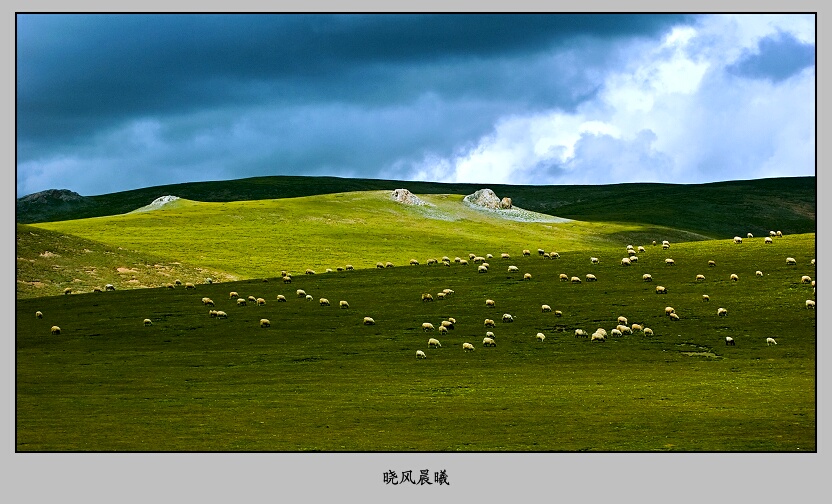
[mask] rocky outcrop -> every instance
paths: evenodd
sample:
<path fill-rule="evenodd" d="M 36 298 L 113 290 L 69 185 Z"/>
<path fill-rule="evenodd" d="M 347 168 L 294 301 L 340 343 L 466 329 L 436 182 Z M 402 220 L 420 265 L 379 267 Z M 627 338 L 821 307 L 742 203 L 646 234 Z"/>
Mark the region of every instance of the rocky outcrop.
<path fill-rule="evenodd" d="M 409 205 L 424 206 L 429 205 L 428 203 L 422 200 L 408 190 L 403 188 L 399 189 L 395 189 L 391 194 L 391 198 L 396 201 L 403 204 Z"/>
<path fill-rule="evenodd" d="M 497 209 L 501 208 L 501 201 L 491 189 L 485 188 L 464 197 L 463 201 L 471 205 L 492 209 Z"/>

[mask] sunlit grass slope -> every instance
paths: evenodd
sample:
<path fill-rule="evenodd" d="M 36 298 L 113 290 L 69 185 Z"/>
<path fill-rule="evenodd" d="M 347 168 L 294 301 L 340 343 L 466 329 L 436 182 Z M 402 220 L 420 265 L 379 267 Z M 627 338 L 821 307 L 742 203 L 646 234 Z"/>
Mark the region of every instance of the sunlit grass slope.
<path fill-rule="evenodd" d="M 765 451 L 809 452 L 817 450 L 816 313 L 804 305 L 814 294 L 802 275 L 814 277 L 815 234 L 787 235 L 766 246 L 761 236 L 738 244 L 725 240 L 673 243 L 668 250 L 633 240 L 647 249 L 633 266 L 624 267 L 626 227 L 613 229 L 618 238 L 583 248 L 591 233 L 609 229 L 582 223 L 571 223 L 558 260 L 520 256 L 521 249 L 559 243 L 554 225 L 550 243 L 530 225 L 513 229 L 520 236 L 489 238 L 475 229 L 502 230 L 479 221 L 451 221 L 447 229 L 425 216 L 406 220 L 424 231 L 422 236 L 402 226 L 400 242 L 419 248 L 411 254 L 421 259 L 437 250 L 494 254 L 489 273 L 477 274 L 475 265 L 411 266 L 296 276 L 290 285 L 273 278 L 197 286 L 194 290 L 157 288 L 17 300 L 16 307 L 16 450 L 21 451 Z M 323 200 L 312 226 L 292 205 L 273 207 L 269 202 L 225 208 L 207 216 L 201 205 L 179 209 L 174 218 L 184 224 L 194 219 L 216 220 L 213 237 L 229 235 L 228 221 L 270 220 L 269 239 L 246 238 L 255 228 L 227 238 L 228 248 L 245 257 L 257 252 L 233 242 L 269 244 L 280 253 L 281 242 L 311 243 L 302 250 L 311 255 L 320 236 L 333 237 L 325 219 L 339 220 L 339 205 L 361 194 Z M 653 329 L 652 338 L 638 332 L 598 343 L 574 336 L 575 328 L 612 330 L 620 315 Z M 410 212 L 379 201 L 364 204 L 364 219 L 391 231 Z M 372 262 L 386 258 L 373 242 L 386 235 L 369 231 L 368 240 L 348 235 L 341 243 L 365 243 Z M 446 336 L 421 331 L 423 321 L 437 326 L 450 316 L 458 322 Z M 484 318 L 496 319 L 495 348 L 482 347 Z M 237 306 L 230 292 L 266 298 L 265 306 Z M 445 301 L 421 302 L 421 293 L 437 293 L 446 287 L 455 290 Z M 200 299 L 208 295 L 229 319 L 212 318 Z M 558 282 L 561 272 L 571 276 L 597 275 L 597 282 Z M 663 314 L 666 306 L 674 306 L 681 319 L 675 322 Z M 155 231 L 172 240 L 174 228 L 166 224 Z M 190 237 L 191 248 L 198 250 L 207 234 Z M 442 348 L 427 348 L 430 335 L 439 338 Z M 295 289 L 304 289 L 314 301 L 297 298 Z M 501 323 L 502 313 L 513 314 L 514 323 Z M 475 352 L 463 352 L 462 342 L 474 343 Z M 469 240 L 449 243 L 454 231 Z M 563 315 L 540 311 L 544 302 Z M 312 236 L 296 237 L 291 230 L 304 229 Z M 655 294 L 655 285 L 667 286 L 667 295 Z M 737 346 L 725 346 L 724 336 L 733 336 Z M 259 319 L 268 317 L 272 327 L 260 328 Z M 62 327 L 61 335 L 49 334 L 52 324 Z M 348 255 L 326 264 L 358 260 Z M 375 318 L 376 325 L 363 325 L 365 315 Z M 643 273 L 652 273 L 654 282 L 642 282 Z M 727 317 L 717 317 L 719 306 L 728 309 Z M 416 360 L 417 349 L 425 351 L 427 359 Z M 339 300 L 349 301 L 349 309 L 338 309 Z M 328 298 L 333 306 L 320 306 L 320 297 Z M 765 337 L 775 337 L 777 345 L 767 346 Z M 797 265 L 786 265 L 785 257 L 795 257 Z M 600 264 L 590 264 L 589 255 L 600 257 Z M 127 224 L 124 233 L 140 235 Z"/>
<path fill-rule="evenodd" d="M 596 250 L 626 241 L 640 243 L 665 239 L 676 241 L 703 239 L 700 235 L 679 230 L 625 223 L 557 222 L 518 222 L 496 217 L 491 213 L 474 210 L 462 203 L 463 195 L 421 195 L 431 206 L 410 206 L 393 201 L 385 190 L 270 200 L 217 203 L 205 203 L 179 200 L 175 207 L 115 216 L 37 224 L 38 228 L 80 237 L 164 258 L 169 261 L 199 266 L 239 278 L 264 278 L 278 276 L 283 269 L 299 275 L 309 268 L 319 273 L 351 264 L 356 268 L 372 268 L 379 262 L 391 262 L 397 266 L 406 266 L 412 258 L 424 263 L 428 258 L 467 257 L 470 252 L 487 249 L 518 254 L 524 249 L 553 251 Z"/>

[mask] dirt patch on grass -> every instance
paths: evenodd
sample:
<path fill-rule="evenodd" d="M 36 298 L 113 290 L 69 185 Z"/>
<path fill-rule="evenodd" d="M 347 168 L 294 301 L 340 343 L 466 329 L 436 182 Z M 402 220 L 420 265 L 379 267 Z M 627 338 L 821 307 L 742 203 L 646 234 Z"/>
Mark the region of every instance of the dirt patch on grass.
<path fill-rule="evenodd" d="M 55 257 L 60 257 L 60 255 L 49 251 L 43 251 L 45 252 L 39 254 L 40 257 L 48 258 Z"/>
<path fill-rule="evenodd" d="M 138 273 L 135 269 L 124 267 L 119 267 L 116 272 L 124 274 L 127 273 Z"/>

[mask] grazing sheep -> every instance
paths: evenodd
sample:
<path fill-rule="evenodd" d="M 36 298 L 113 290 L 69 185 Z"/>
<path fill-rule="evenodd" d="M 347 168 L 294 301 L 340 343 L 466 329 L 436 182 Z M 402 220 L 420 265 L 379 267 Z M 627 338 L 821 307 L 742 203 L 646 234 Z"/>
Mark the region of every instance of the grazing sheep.
<path fill-rule="evenodd" d="M 250 302 L 255 303 L 256 303 L 257 299 L 253 296 L 248 296 L 247 300 Z"/>
<path fill-rule="evenodd" d="M 560 257 L 559 253 L 557 252 L 550 252 L 550 258 L 553 259 L 559 259 Z"/>
<path fill-rule="evenodd" d="M 773 243 L 773 239 L 770 237 L 765 237 L 764 242 L 765 244 L 769 244 Z"/>
<path fill-rule="evenodd" d="M 631 328 L 625 325 L 621 324 L 620 324 L 615 327 L 623 334 L 632 335 L 633 331 Z"/>
<path fill-rule="evenodd" d="M 755 275 L 758 277 L 763 277 L 763 272 L 759 270 L 757 270 L 756 272 L 755 270 Z"/>
<path fill-rule="evenodd" d="M 347 309 L 349 308 L 349 304 L 348 302 L 344 300 L 340 300 L 339 303 L 339 307 L 342 309 Z"/>
<path fill-rule="evenodd" d="M 644 274 L 643 277 L 642 276 L 644 282 L 652 282 L 652 278 L 651 274 Z"/>
<path fill-rule="evenodd" d="M 526 249 L 525 248 L 522 252 L 523 256 L 526 257 L 530 256 L 531 254 L 530 250 Z"/>
<path fill-rule="evenodd" d="M 726 336 L 725 339 L 726 346 L 735 346 L 735 342 L 733 338 L 729 336 Z"/>
<path fill-rule="evenodd" d="M 423 293 L 421 296 L 421 300 L 424 302 L 430 302 L 434 301 L 432 294 L 428 293 Z"/>
<path fill-rule="evenodd" d="M 794 265 L 796 264 L 796 260 L 795 259 L 791 257 L 787 257 L 786 260 L 786 264 L 789 265 Z"/>
<path fill-rule="evenodd" d="M 392 268 L 394 267 L 393 263 L 392 263 L 388 261 L 388 262 L 385 263 L 385 268 Z"/>
<path fill-rule="evenodd" d="M 618 323 L 620 324 L 624 324 L 624 325 L 628 324 L 628 320 L 627 318 L 623 316 L 619 316 L 617 320 Z"/>
<path fill-rule="evenodd" d="M 513 265 L 508 267 L 508 272 L 511 273 L 518 272 L 519 270 L 519 268 Z"/>
<path fill-rule="evenodd" d="M 426 354 L 421 350 L 417 350 L 416 353 L 417 359 L 424 359 L 426 358 Z"/>
<path fill-rule="evenodd" d="M 429 338 L 428 343 L 429 348 L 432 347 L 437 347 L 435 348 L 441 347 L 441 344 L 437 339 L 433 338 Z"/>
<path fill-rule="evenodd" d="M 493 332 L 489 331 L 487 331 L 485 335 L 486 337 L 495 338 L 495 336 Z"/>
<path fill-rule="evenodd" d="M 306 269 L 305 272 L 306 275 L 314 275 L 317 273 L 314 270 L 310 269 Z"/>
<path fill-rule="evenodd" d="M 417 266 L 419 265 L 419 261 L 415 259 L 411 259 L 409 262 L 410 265 Z"/>
<path fill-rule="evenodd" d="M 608 334 L 607 333 L 607 332 L 604 328 L 598 327 L 595 332 L 599 334 L 600 334 L 606 338 Z"/>
<path fill-rule="evenodd" d="M 41 319 L 43 318 L 43 313 L 40 311 L 36 311 L 36 315 L 35 313 L 36 318 Z"/>
<path fill-rule="evenodd" d="M 526 281 L 526 280 L 530 280 L 532 279 L 532 275 L 529 273 L 525 273 L 524 276 L 523 280 Z"/>
<path fill-rule="evenodd" d="M 669 258 L 668 257 L 665 261 L 666 265 L 671 266 L 675 266 L 675 262 L 673 259 Z"/>
<path fill-rule="evenodd" d="M 657 294 L 667 294 L 667 288 L 659 285 L 660 286 L 656 286 L 655 290 Z"/>
<path fill-rule="evenodd" d="M 774 338 L 770 337 L 767 337 L 766 340 L 767 346 L 771 346 L 772 344 L 776 345 L 777 343 Z"/>
<path fill-rule="evenodd" d="M 216 317 L 219 318 L 226 318 L 228 317 L 226 312 L 222 311 L 217 311 L 216 313 Z"/>
<path fill-rule="evenodd" d="M 486 307 L 495 307 L 495 301 L 491 299 L 486 299 L 485 303 Z"/>
<path fill-rule="evenodd" d="M 662 244 L 664 247 L 665 245 L 669 247 L 670 244 L 668 240 L 664 240 L 663 239 Z"/>
<path fill-rule="evenodd" d="M 467 266 L 469 264 L 468 261 L 469 260 L 462 259 L 459 264 L 462 265 Z"/>
<path fill-rule="evenodd" d="M 474 351 L 475 349 L 473 345 L 467 342 L 464 342 L 462 346 L 464 351 Z"/>
<path fill-rule="evenodd" d="M 593 274 L 586 274 L 586 276 L 585 277 L 587 282 L 592 282 L 597 281 L 597 279 L 595 275 Z"/>
<path fill-rule="evenodd" d="M 298 298 L 305 298 L 307 294 L 303 289 L 299 289 L 295 291 Z"/>
<path fill-rule="evenodd" d="M 667 306 L 665 309 L 665 315 L 670 315 L 671 313 L 675 313 L 675 309 L 673 307 Z"/>
<path fill-rule="evenodd" d="M 709 302 L 710 300 L 709 295 L 705 294 L 703 294 L 702 297 L 703 302 Z"/>
<path fill-rule="evenodd" d="M 738 277 L 737 275 L 732 273 L 730 276 L 730 280 L 733 281 L 738 281 Z"/>
<path fill-rule="evenodd" d="M 507 253 L 501 253 L 501 258 L 504 259 L 510 259 L 510 255 Z"/>
<path fill-rule="evenodd" d="M 284 295 L 283 296 L 282 294 L 277 296 L 277 301 L 280 302 L 287 302 L 287 301 Z"/>
<path fill-rule="evenodd" d="M 484 324 L 485 327 L 495 327 L 495 323 L 494 320 L 490 319 L 485 319 Z"/>
<path fill-rule="evenodd" d="M 727 316 L 728 312 L 725 308 L 720 307 L 717 311 L 717 315 L 721 317 L 726 316 Z"/>
<path fill-rule="evenodd" d="M 579 284 L 581 283 L 581 279 L 579 277 L 573 276 L 572 278 L 571 276 L 570 282 L 573 284 Z"/>
<path fill-rule="evenodd" d="M 585 330 L 581 329 L 576 329 L 575 332 L 575 338 L 583 337 L 585 338 L 589 336 Z"/>
<path fill-rule="evenodd" d="M 483 346 L 487 347 L 491 346 L 492 347 L 496 347 L 496 343 L 494 339 L 490 337 L 485 337 L 483 340 Z"/>
<path fill-rule="evenodd" d="M 631 330 L 635 332 L 636 331 L 643 331 L 643 326 L 640 325 L 636 323 L 633 323 L 631 326 Z"/>
<path fill-rule="evenodd" d="M 446 320 L 441 322 L 441 326 L 444 327 L 449 330 L 453 330 L 454 328 L 455 321 L 450 320 Z"/>
<path fill-rule="evenodd" d="M 801 283 L 806 284 L 810 284 L 812 281 L 811 277 L 805 275 L 801 277 Z"/>
<path fill-rule="evenodd" d="M 185 289 L 195 289 L 195 284 L 194 284 L 190 282 L 186 282 L 185 285 Z"/>
<path fill-rule="evenodd" d="M 214 301 L 207 297 L 203 297 L 205 298 L 202 298 L 202 301 L 205 306 L 215 306 Z"/>
<path fill-rule="evenodd" d="M 558 310 L 555 311 L 555 316 L 558 317 L 562 317 L 562 311 Z"/>
<path fill-rule="evenodd" d="M 543 256 L 545 254 L 545 250 L 543 249 L 538 249 L 538 252 L 539 256 Z"/>
<path fill-rule="evenodd" d="M 427 265 L 433 265 L 438 263 L 437 259 L 433 258 L 429 258 L 426 262 Z"/>
<path fill-rule="evenodd" d="M 598 257 L 590 257 L 590 260 L 592 264 L 598 264 L 600 262 Z"/>
<path fill-rule="evenodd" d="M 816 260 L 813 258 L 810 262 L 811 265 L 814 266 L 816 265 Z"/>
<path fill-rule="evenodd" d="M 369 317 L 364 317 L 363 322 L 364 325 L 375 325 L 375 322 L 373 318 Z"/>
<path fill-rule="evenodd" d="M 66 295 L 71 294 L 72 292 L 72 288 L 68 287 L 64 289 L 63 294 Z"/>
<path fill-rule="evenodd" d="M 632 258 L 632 257 L 637 255 L 636 251 L 633 249 L 629 249 L 627 250 L 628 256 Z"/>
<path fill-rule="evenodd" d="M 545 340 L 545 335 L 542 333 L 538 332 L 536 336 L 536 339 L 541 342 Z"/>
<path fill-rule="evenodd" d="M 454 291 L 452 289 L 446 288 L 441 291 L 446 295 L 450 295 L 454 294 Z"/>
<path fill-rule="evenodd" d="M 345 270 L 348 271 L 352 271 L 354 270 L 354 266 L 350 264 L 346 264 L 348 265 L 345 265 Z"/>
<path fill-rule="evenodd" d="M 551 258 L 549 253 L 547 252 L 545 252 L 543 257 L 545 258 L 543 259 L 549 259 Z"/>
<path fill-rule="evenodd" d="M 256 301 L 257 306 L 262 306 L 266 304 L 266 300 L 263 298 L 257 298 Z"/>
<path fill-rule="evenodd" d="M 146 326 L 151 326 L 152 324 L 152 320 L 147 318 L 145 320 L 144 318 L 143 325 Z"/>
<path fill-rule="evenodd" d="M 442 262 L 450 262 L 450 258 L 447 256 L 443 256 L 441 259 Z"/>
<path fill-rule="evenodd" d="M 485 257 L 480 256 L 476 256 L 471 260 L 475 263 L 482 263 L 486 261 Z"/>
<path fill-rule="evenodd" d="M 97 286 L 93 288 L 93 293 L 98 293 L 102 292 L 102 289 L 99 287 Z"/>
<path fill-rule="evenodd" d="M 733 239 L 734 243 L 739 244 L 743 243 L 742 242 L 742 238 L 738 236 L 735 236 Z"/>
<path fill-rule="evenodd" d="M 385 263 L 377 262 L 376 267 L 378 269 L 384 269 L 385 265 L 383 264 Z"/>
<path fill-rule="evenodd" d="M 715 267 L 715 261 L 711 260 L 708 261 L 708 266 L 711 267 Z"/>
<path fill-rule="evenodd" d="M 670 317 L 670 320 L 675 321 L 681 320 L 680 319 L 680 317 L 675 313 L 671 313 L 669 317 Z"/>
<path fill-rule="evenodd" d="M 113 284 L 106 284 L 105 286 L 105 290 L 108 291 L 115 291 L 115 288 Z"/>
<path fill-rule="evenodd" d="M 590 338 L 590 342 L 598 341 L 603 342 L 607 341 L 606 340 L 606 335 L 602 334 L 598 332 L 596 332 L 592 334 Z"/>
<path fill-rule="evenodd" d="M 448 333 L 448 329 L 446 326 L 442 325 L 438 328 L 438 333 L 443 335 Z"/>
<path fill-rule="evenodd" d="M 652 329 L 648 327 L 645 327 L 643 330 L 644 335 L 647 336 L 653 336 L 653 334 L 654 334 Z"/>
<path fill-rule="evenodd" d="M 242 298 L 238 298 L 237 301 L 237 305 L 240 306 L 246 306 L 247 304 L 247 300 Z"/>
<path fill-rule="evenodd" d="M 490 268 L 490 264 L 486 262 L 485 262 L 481 264 L 483 265 L 482 266 L 486 268 L 486 269 Z"/>
<path fill-rule="evenodd" d="M 213 318 L 217 317 L 217 313 L 219 313 L 215 310 L 209 310 L 209 316 Z"/>
<path fill-rule="evenodd" d="M 778 237 L 782 237 L 783 235 L 782 231 L 778 230 L 777 232 L 776 230 L 776 236 Z"/>
<path fill-rule="evenodd" d="M 503 322 L 505 323 L 509 323 L 514 321 L 512 315 L 505 313 L 507 314 L 503 314 L 502 319 Z"/>
<path fill-rule="evenodd" d="M 806 300 L 805 304 L 807 309 L 815 309 L 816 303 L 814 300 Z"/>
<path fill-rule="evenodd" d="M 477 271 L 479 273 L 486 273 L 488 272 L 488 268 L 487 267 L 483 265 L 479 265 Z"/>
<path fill-rule="evenodd" d="M 657 244 L 656 240 L 653 240 L 652 242 L 652 246 L 658 245 Z"/>
<path fill-rule="evenodd" d="M 545 304 L 544 303 L 541 307 L 541 311 L 545 313 L 546 312 L 551 312 L 552 310 L 550 306 Z"/>
<path fill-rule="evenodd" d="M 313 297 L 312 296 L 307 294 L 305 297 L 306 301 L 313 301 Z"/>
<path fill-rule="evenodd" d="M 634 249 L 633 245 L 629 244 L 626 247 L 627 250 L 632 250 Z"/>
<path fill-rule="evenodd" d="M 566 274 L 562 273 L 559 276 L 559 280 L 562 281 L 568 281 L 569 279 L 569 278 Z"/>
<path fill-rule="evenodd" d="M 624 266 L 630 266 L 631 264 L 631 260 L 628 258 L 622 258 L 621 261 L 621 265 Z"/>
<path fill-rule="evenodd" d="M 638 261 L 638 256 L 634 255 L 633 255 L 629 258 L 631 263 L 637 263 Z"/>
<path fill-rule="evenodd" d="M 177 286 L 181 286 L 182 284 L 181 280 L 177 279 L 174 282 L 175 285 Z"/>
<path fill-rule="evenodd" d="M 212 284 L 213 283 L 213 279 L 209 277 L 207 277 L 206 279 L 205 277 L 204 283 L 208 284 Z"/>
<path fill-rule="evenodd" d="M 705 276 L 701 274 L 697 274 L 696 277 L 696 281 L 703 281 L 705 280 Z"/>
<path fill-rule="evenodd" d="M 643 253 L 647 250 L 642 246 L 638 246 L 637 249 L 639 253 Z"/>
<path fill-rule="evenodd" d="M 341 272 L 344 271 L 343 267 L 339 266 L 337 266 L 336 269 L 337 272 Z"/>
<path fill-rule="evenodd" d="M 269 320 L 265 318 L 260 320 L 260 326 L 261 328 L 265 328 L 270 327 L 270 322 Z"/>
<path fill-rule="evenodd" d="M 320 298 L 319 301 L 320 306 L 330 306 L 330 302 L 328 299 L 324 298 Z"/>
<path fill-rule="evenodd" d="M 292 279 L 290 275 L 287 275 L 283 277 L 283 282 L 284 284 L 288 284 L 292 282 Z"/>
<path fill-rule="evenodd" d="M 432 323 L 426 322 L 422 324 L 422 328 L 424 332 L 430 332 L 435 330 L 435 328 Z"/>
<path fill-rule="evenodd" d="M 52 326 L 51 329 L 51 334 L 55 335 L 59 335 L 61 332 L 61 330 L 59 326 Z"/>
<path fill-rule="evenodd" d="M 613 337 L 620 337 L 622 336 L 622 332 L 619 329 L 615 328 L 610 331 L 610 335 Z"/>
<path fill-rule="evenodd" d="M 457 256 L 457 257 L 454 258 L 454 262 L 460 264 L 461 264 L 463 260 L 462 258 Z"/>
<path fill-rule="evenodd" d="M 234 291 L 231 291 L 229 294 L 229 299 L 235 299 L 239 297 L 238 293 Z"/>

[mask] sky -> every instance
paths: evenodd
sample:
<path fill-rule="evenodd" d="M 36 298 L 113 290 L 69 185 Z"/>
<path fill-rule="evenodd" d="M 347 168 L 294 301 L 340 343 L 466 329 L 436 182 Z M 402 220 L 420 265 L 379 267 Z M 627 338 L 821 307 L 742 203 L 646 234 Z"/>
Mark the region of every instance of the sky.
<path fill-rule="evenodd" d="M 816 41 L 814 14 L 337 14 L 16 14 L 16 197 L 48 189 L 69 189 L 88 196 L 164 184 L 273 175 L 311 175 L 492 184 L 608 184 L 630 182 L 699 183 L 726 180 L 815 175 Z"/>

